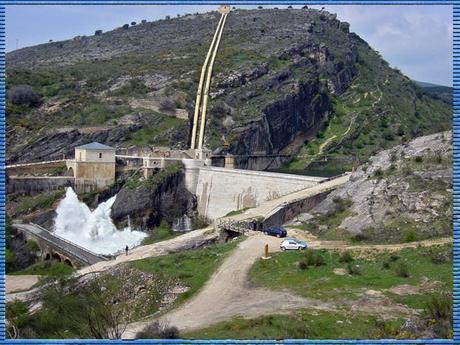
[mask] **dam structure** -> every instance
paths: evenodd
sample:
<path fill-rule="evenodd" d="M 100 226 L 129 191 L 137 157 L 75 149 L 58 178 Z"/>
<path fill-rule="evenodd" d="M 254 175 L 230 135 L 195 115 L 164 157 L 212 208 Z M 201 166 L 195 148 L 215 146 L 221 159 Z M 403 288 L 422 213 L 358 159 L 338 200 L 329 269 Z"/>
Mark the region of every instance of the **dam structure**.
<path fill-rule="evenodd" d="M 215 229 L 222 232 L 246 233 L 250 231 L 261 231 L 271 226 L 284 224 L 302 212 L 308 211 L 324 199 L 328 193 L 349 180 L 349 173 L 330 178 L 270 172 L 266 170 L 278 167 L 292 159 L 291 155 L 275 154 L 268 155 L 252 153 L 246 155 L 214 154 L 205 145 L 205 131 L 207 119 L 207 110 L 213 70 L 227 19 L 231 12 L 231 7 L 226 5 L 219 7 L 220 18 L 203 64 L 200 76 L 190 134 L 190 147 L 186 150 L 160 149 L 148 152 L 136 148 L 118 149 L 96 142 L 88 143 L 74 147 L 74 158 L 14 164 L 6 166 L 7 192 L 25 195 L 33 195 L 72 187 L 78 193 L 97 192 L 110 189 L 116 184 L 117 176 L 133 176 L 140 172 L 145 180 L 159 171 L 172 165 L 181 166 L 185 176 L 185 188 L 196 197 L 196 210 L 198 214 L 214 224 Z M 88 264 L 105 258 L 76 246 L 72 247 L 63 239 L 55 236 L 50 232 L 33 224 L 18 224 L 17 228 L 24 232 L 29 236 L 40 239 L 45 252 L 51 256 L 61 257 L 74 265 Z M 183 219 L 175 225 L 178 232 L 191 228 L 189 219 Z"/>

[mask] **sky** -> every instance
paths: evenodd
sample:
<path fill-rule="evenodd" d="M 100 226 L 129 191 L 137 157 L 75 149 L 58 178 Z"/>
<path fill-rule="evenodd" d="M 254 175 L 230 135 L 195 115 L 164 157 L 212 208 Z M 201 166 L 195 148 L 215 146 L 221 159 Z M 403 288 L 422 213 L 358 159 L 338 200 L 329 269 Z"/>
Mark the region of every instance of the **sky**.
<path fill-rule="evenodd" d="M 405 74 L 415 80 L 450 86 L 452 85 L 452 45 L 453 39 L 452 6 L 414 5 L 403 6 L 399 5 L 384 6 L 364 5 L 333 5 L 324 7 L 328 12 L 337 13 L 338 20 L 349 22 L 351 31 L 356 33 L 378 51 L 394 67 L 398 68 Z M 72 5 L 49 5 L 45 6 L 31 5 L 9 5 L 6 9 L 6 50 L 11 51 L 20 48 L 47 42 L 51 39 L 57 41 L 68 39 L 80 35 L 91 35 L 98 29 L 108 31 L 134 21 L 139 22 L 143 19 L 150 21 L 163 18 L 167 15 L 174 16 L 187 13 L 204 12 L 217 9 L 217 5 L 121 5 L 117 6 L 111 5 L 86 6 Z M 237 6 L 241 8 L 253 8 L 256 6 Z M 287 5 L 278 5 L 279 9 Z M 310 6 L 316 8 L 324 6 Z"/>

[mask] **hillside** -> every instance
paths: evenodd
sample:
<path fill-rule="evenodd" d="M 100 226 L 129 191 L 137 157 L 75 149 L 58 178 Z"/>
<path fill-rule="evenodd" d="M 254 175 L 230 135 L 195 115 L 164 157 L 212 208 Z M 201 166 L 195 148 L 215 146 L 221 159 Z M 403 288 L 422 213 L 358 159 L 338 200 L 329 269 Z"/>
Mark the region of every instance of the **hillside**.
<path fill-rule="evenodd" d="M 449 104 L 429 95 L 398 71 L 393 69 L 364 41 L 349 31 L 349 25 L 336 19 L 335 15 L 321 11 L 308 9 L 264 9 L 260 10 L 235 10 L 229 15 L 214 70 L 205 145 L 216 152 L 273 154 L 280 153 L 296 156 L 287 168 L 300 169 L 327 157 L 329 166 L 339 165 L 344 168 L 366 159 L 377 150 L 395 145 L 414 137 L 450 128 L 451 113 Z M 167 146 L 181 149 L 188 148 L 190 125 L 200 70 L 218 20 L 218 13 L 212 12 L 150 22 L 89 37 L 78 37 L 67 41 L 50 43 L 22 49 L 7 54 L 7 161 L 14 162 L 56 158 L 72 154 L 74 145 L 95 141 L 119 147 L 146 146 Z"/>
<path fill-rule="evenodd" d="M 396 146 L 391 149 L 382 151 L 370 158 L 369 162 L 359 167 L 352 175 L 349 182 L 329 195 L 309 213 L 301 215 L 292 223 L 303 229 L 308 230 L 323 238 L 340 238 L 361 241 L 398 243 L 452 235 L 451 218 L 452 204 L 452 132 L 445 132 L 417 138 L 403 145 Z"/>

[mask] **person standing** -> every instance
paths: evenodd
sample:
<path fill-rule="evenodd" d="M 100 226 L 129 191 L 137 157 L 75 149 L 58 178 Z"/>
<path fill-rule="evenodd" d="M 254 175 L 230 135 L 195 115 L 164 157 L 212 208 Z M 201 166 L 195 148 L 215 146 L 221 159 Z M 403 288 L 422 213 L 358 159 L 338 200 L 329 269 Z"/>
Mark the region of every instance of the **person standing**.
<path fill-rule="evenodd" d="M 129 248 L 127 244 L 126 246 L 125 249 L 126 257 L 128 254 Z"/>

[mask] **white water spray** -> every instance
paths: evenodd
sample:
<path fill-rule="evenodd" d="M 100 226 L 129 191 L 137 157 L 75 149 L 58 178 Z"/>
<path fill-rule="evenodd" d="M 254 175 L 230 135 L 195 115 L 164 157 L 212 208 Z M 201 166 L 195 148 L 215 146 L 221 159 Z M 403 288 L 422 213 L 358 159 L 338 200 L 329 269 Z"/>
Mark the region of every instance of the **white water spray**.
<path fill-rule="evenodd" d="M 92 212 L 87 205 L 79 201 L 77 196 L 71 187 L 66 189 L 66 195 L 64 199 L 60 201 L 56 211 L 58 216 L 55 219 L 55 233 L 60 236 L 78 245 L 96 253 L 103 254 L 112 254 L 124 250 L 125 246 L 133 247 L 141 243 L 142 239 L 148 235 L 143 232 L 137 231 L 132 231 L 129 226 L 122 230 L 117 230 L 110 217 L 111 208 L 116 199 L 116 195 L 102 203 Z"/>

